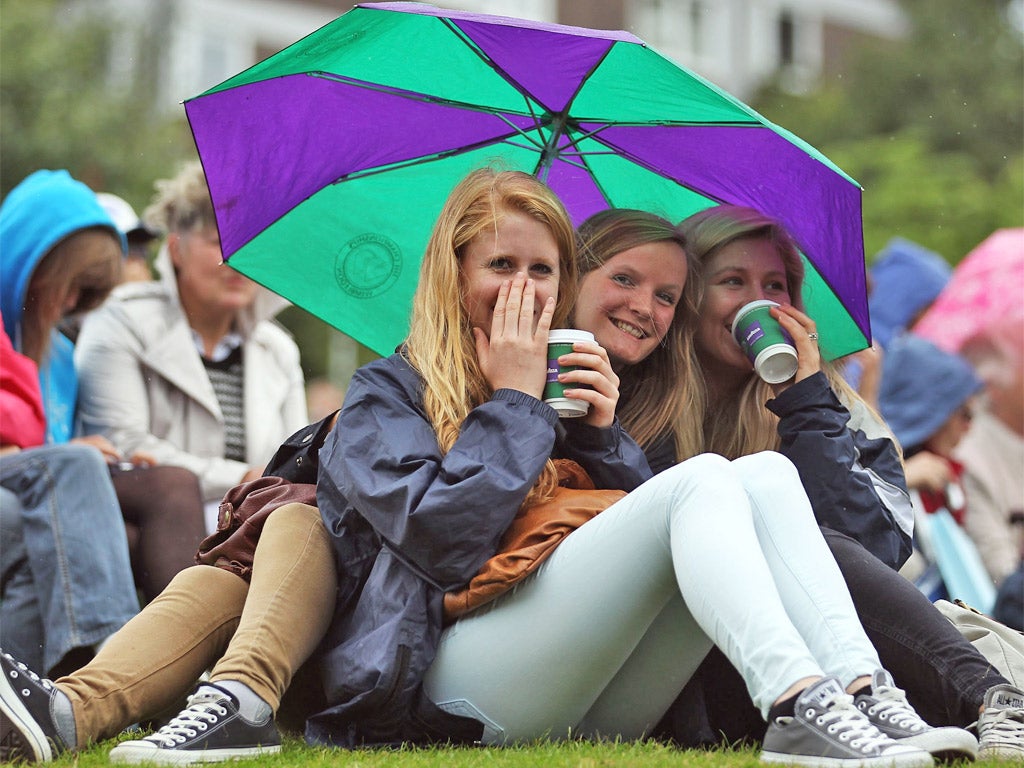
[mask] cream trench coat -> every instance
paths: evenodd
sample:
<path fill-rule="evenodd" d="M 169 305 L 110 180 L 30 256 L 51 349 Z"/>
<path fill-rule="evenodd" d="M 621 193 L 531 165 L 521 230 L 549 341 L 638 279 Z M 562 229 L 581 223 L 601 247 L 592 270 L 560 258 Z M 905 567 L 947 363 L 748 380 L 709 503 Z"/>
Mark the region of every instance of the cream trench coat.
<path fill-rule="evenodd" d="M 78 421 L 80 433 L 106 435 L 126 456 L 138 451 L 152 454 L 160 463 L 184 467 L 198 475 L 206 502 L 219 501 L 228 490 L 239 483 L 250 466 L 264 466 L 287 437 L 308 423 L 303 379 L 298 350 L 290 335 L 269 319 L 288 303 L 261 287 L 252 306 L 238 313 L 235 329 L 243 336 L 244 398 L 247 463 L 223 459 L 225 444 L 224 419 L 179 301 L 176 281 L 165 246 L 156 259 L 161 281 L 128 283 L 117 287 L 105 304 L 86 317 L 76 344 L 75 359 L 79 376 Z"/>

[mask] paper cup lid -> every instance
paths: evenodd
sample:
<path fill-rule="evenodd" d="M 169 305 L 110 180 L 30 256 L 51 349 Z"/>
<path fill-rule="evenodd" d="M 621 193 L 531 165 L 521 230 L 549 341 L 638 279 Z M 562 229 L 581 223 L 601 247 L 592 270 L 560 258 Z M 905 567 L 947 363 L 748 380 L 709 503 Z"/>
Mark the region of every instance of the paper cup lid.
<path fill-rule="evenodd" d="M 551 329 L 549 333 L 548 343 L 572 343 L 578 341 L 594 341 L 595 337 L 591 332 L 582 330 L 572 329 Z"/>
<path fill-rule="evenodd" d="M 554 409 L 562 418 L 569 418 L 585 416 L 589 410 L 589 403 L 583 400 L 561 397 L 545 399 L 544 402 Z"/>
<path fill-rule="evenodd" d="M 760 377 L 768 383 L 772 384 L 781 383 L 791 378 L 795 375 L 798 365 L 798 358 L 794 348 L 787 344 L 776 344 L 768 347 L 760 352 L 754 362 L 755 369 Z"/>

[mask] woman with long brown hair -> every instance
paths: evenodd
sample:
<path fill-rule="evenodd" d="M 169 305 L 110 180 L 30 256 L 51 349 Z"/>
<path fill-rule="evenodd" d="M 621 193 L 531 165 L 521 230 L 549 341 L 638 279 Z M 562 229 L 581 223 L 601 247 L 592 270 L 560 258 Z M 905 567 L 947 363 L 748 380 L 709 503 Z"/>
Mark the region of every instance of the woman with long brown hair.
<path fill-rule="evenodd" d="M 650 213 L 627 210 L 605 210 L 580 225 L 581 288 L 574 314 L 576 326 L 591 331 L 608 348 L 623 394 L 620 406 L 624 428 L 640 442 L 655 473 L 708 450 L 733 458 L 776 450 L 792 459 L 807 490 L 817 520 L 850 588 L 858 614 L 883 663 L 907 688 L 913 705 L 931 722 L 961 726 L 972 724 L 988 691 L 1006 683 L 912 585 L 867 551 L 873 547 L 896 566 L 906 538 L 894 519 L 900 496 L 893 492 L 902 482 L 898 451 L 884 423 L 821 361 L 811 335 L 815 328 L 799 307 L 803 270 L 795 243 L 778 223 L 751 209 L 721 206 L 696 215 L 678 227 Z M 715 648 L 670 711 L 662 729 L 682 744 L 693 745 L 765 736 L 764 714 L 744 703 L 743 683 L 731 663 Z M 789 322 L 803 321 L 791 328 L 803 363 L 794 380 L 772 388 L 761 380 L 731 334 L 731 314 L 754 298 L 770 298 L 784 305 Z M 888 680 L 876 690 L 857 691 L 858 707 L 866 701 L 874 722 L 892 736 L 943 754 L 974 754 L 973 737 L 959 728 L 931 728 L 902 709 L 906 699 Z M 686 267 L 685 300 L 669 308 L 662 297 L 678 291 L 650 244 L 673 244 L 678 268 Z M 1007 731 L 989 719 L 982 746 L 994 756 Z"/>

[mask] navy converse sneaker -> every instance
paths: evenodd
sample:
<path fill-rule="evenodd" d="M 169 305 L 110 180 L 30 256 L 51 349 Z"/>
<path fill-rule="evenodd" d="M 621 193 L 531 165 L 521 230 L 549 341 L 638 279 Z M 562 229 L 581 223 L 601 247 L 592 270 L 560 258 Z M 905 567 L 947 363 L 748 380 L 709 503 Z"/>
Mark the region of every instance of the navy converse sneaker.
<path fill-rule="evenodd" d="M 256 721 L 247 719 L 238 712 L 238 700 L 228 691 L 214 683 L 204 683 L 188 698 L 188 706 L 167 724 L 147 738 L 122 742 L 112 749 L 109 756 L 112 763 L 152 763 L 168 765 L 185 765 L 276 753 L 280 751 L 280 739 L 271 708 L 267 705 Z"/>
<path fill-rule="evenodd" d="M 774 718 L 770 724 L 763 742 L 761 762 L 831 768 L 927 768 L 933 765 L 932 757 L 927 751 L 908 745 L 899 744 L 878 730 L 853 704 L 853 697 L 846 693 L 836 677 L 826 677 L 806 689 L 796 698 L 794 715 Z"/>
<path fill-rule="evenodd" d="M 886 670 L 880 669 L 873 674 L 870 694 L 858 694 L 855 698 L 855 706 L 883 733 L 899 743 L 918 747 L 927 751 L 939 760 L 975 759 L 978 752 L 978 740 L 965 729 L 950 726 L 934 727 L 926 723 L 909 704 L 904 691 L 896 686 L 890 674 Z"/>
<path fill-rule="evenodd" d="M 59 734 L 54 712 L 54 705 L 58 696 L 63 696 L 50 681 L 40 677 L 10 655 L 0 650 L 0 746 L 0 762 L 48 762 L 69 748 Z"/>

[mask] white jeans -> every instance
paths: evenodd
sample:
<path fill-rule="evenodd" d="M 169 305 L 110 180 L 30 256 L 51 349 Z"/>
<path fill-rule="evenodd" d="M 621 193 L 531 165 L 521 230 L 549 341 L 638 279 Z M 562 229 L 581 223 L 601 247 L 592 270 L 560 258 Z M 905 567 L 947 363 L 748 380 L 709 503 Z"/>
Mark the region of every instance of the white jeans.
<path fill-rule="evenodd" d="M 882 665 L 858 621 L 842 576 L 822 537 L 794 466 L 778 453 L 763 453 L 731 461 L 706 453 L 663 472 L 570 535 L 538 570 L 512 591 L 462 619 L 443 633 L 438 653 L 424 681 L 428 697 L 444 709 L 484 721 L 486 743 L 575 735 L 640 737 L 659 720 L 715 641 L 744 677 L 753 700 L 763 714 L 788 687 L 805 676 L 837 675 L 844 685 Z"/>

